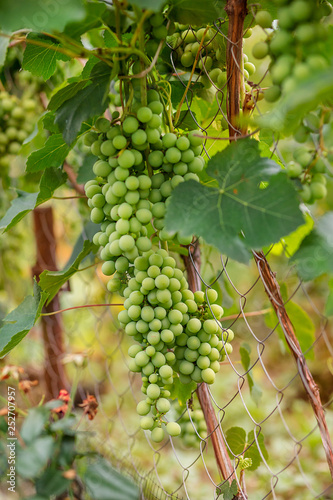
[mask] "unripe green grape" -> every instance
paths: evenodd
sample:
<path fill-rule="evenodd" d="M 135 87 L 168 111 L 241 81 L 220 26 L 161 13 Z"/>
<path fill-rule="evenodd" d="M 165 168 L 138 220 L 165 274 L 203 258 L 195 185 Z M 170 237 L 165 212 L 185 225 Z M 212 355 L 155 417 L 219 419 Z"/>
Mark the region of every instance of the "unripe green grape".
<path fill-rule="evenodd" d="M 172 191 L 172 185 L 170 180 L 164 181 L 160 188 L 161 193 L 164 198 L 168 198 L 171 195 Z"/>
<path fill-rule="evenodd" d="M 173 332 L 172 331 L 168 329 L 163 329 L 161 333 L 161 340 L 167 344 L 169 344 L 174 341 L 174 337 L 175 337 Z"/>
<path fill-rule="evenodd" d="M 156 129 L 147 128 L 146 133 L 147 140 L 149 143 L 150 144 L 155 144 L 159 141 L 160 137 L 160 132 Z"/>
<path fill-rule="evenodd" d="M 140 122 L 145 123 L 149 122 L 151 119 L 153 115 L 153 113 L 149 107 L 144 106 L 140 108 L 139 109 L 137 112 L 137 117 Z"/>
<path fill-rule="evenodd" d="M 255 16 L 255 20 L 256 24 L 257 24 L 263 28 L 270 28 L 272 24 L 273 20 L 273 19 L 270 13 L 267 11 L 261 10 L 263 11 L 258 11 Z"/>
<path fill-rule="evenodd" d="M 127 139 L 125 136 L 121 135 L 118 135 L 114 137 L 112 141 L 112 144 L 116 150 L 120 150 L 125 148 L 127 144 Z"/>
<path fill-rule="evenodd" d="M 259 42 L 255 44 L 252 49 L 252 54 L 254 58 L 258 59 L 262 59 L 267 56 L 269 52 L 269 48 L 267 43 L 265 42 Z"/>
<path fill-rule="evenodd" d="M 152 218 L 152 214 L 150 210 L 142 208 L 142 209 L 137 210 L 136 215 L 137 220 L 143 224 L 148 224 Z"/>
<path fill-rule="evenodd" d="M 134 248 L 135 244 L 135 241 L 133 237 L 127 234 L 127 235 L 122 235 L 119 241 L 119 246 L 121 249 L 122 250 L 126 252 L 129 251 Z"/>
<path fill-rule="evenodd" d="M 164 40 L 167 37 L 168 31 L 166 27 L 167 26 L 162 25 L 161 26 L 155 27 L 153 29 L 153 35 L 156 39 L 160 40 Z"/>
<path fill-rule="evenodd" d="M 187 328 L 190 333 L 195 334 L 199 332 L 201 328 L 201 321 L 197 318 L 191 318 L 187 325 Z M 191 349 L 195 349 L 196 348 L 189 345 L 188 345 Z M 200 346 L 200 341 L 199 344 Z"/>
<path fill-rule="evenodd" d="M 153 429 L 151 433 L 151 438 L 154 442 L 158 443 L 162 441 L 164 438 L 164 432 L 162 428 L 158 427 L 157 427 Z"/>
<path fill-rule="evenodd" d="M 154 373 L 155 369 L 154 365 L 150 362 L 146 365 L 146 366 L 142 368 L 142 373 L 147 376 L 149 377 L 150 375 Z M 138 341 L 140 341 L 139 339 Z"/>
<path fill-rule="evenodd" d="M 184 375 L 189 375 L 193 372 L 194 368 L 194 364 L 188 361 L 184 360 L 179 364 L 179 372 Z"/>
<path fill-rule="evenodd" d="M 101 223 L 104 219 L 104 213 L 102 209 L 95 207 L 93 208 L 92 208 L 90 216 L 92 222 L 96 224 L 97 224 Z"/>
<path fill-rule="evenodd" d="M 158 115 L 162 113 L 163 111 L 163 104 L 159 101 L 152 101 L 152 102 L 148 104 L 148 106 L 154 114 Z"/>
<path fill-rule="evenodd" d="M 138 191 L 128 191 L 125 196 L 125 202 L 133 206 L 137 204 L 138 203 L 140 199 L 140 195 Z"/>
<path fill-rule="evenodd" d="M 118 161 L 119 165 L 123 168 L 127 168 L 128 169 L 132 167 L 134 165 L 135 161 L 135 157 L 133 153 L 129 150 L 126 150 L 119 156 Z"/>
<path fill-rule="evenodd" d="M 140 425 L 143 430 L 149 430 L 153 429 L 154 425 L 154 420 L 153 418 L 148 416 L 143 416 L 145 417 L 141 418 Z"/>
<path fill-rule="evenodd" d="M 119 279 L 113 278 L 113 279 L 108 281 L 107 286 L 108 291 L 111 292 L 116 292 L 120 289 L 121 283 Z"/>
<path fill-rule="evenodd" d="M 204 382 L 205 382 L 208 384 L 212 384 L 215 380 L 215 372 L 210 368 L 205 368 L 207 369 L 203 369 L 201 373 L 201 376 Z"/>
<path fill-rule="evenodd" d="M 166 289 L 167 290 L 158 290 L 156 294 L 157 300 L 161 303 L 163 304 L 166 303 L 171 300 L 171 295 L 170 291 Z"/>
<path fill-rule="evenodd" d="M 277 85 L 272 85 L 274 86 L 270 87 L 264 91 L 264 96 L 268 103 L 269 102 L 276 102 L 279 98 L 281 95 L 281 90 L 279 86 Z"/>
<path fill-rule="evenodd" d="M 293 161 L 290 161 L 287 165 L 287 172 L 288 176 L 292 178 L 296 178 L 300 176 L 303 171 L 303 169 L 301 165 Z"/>
<path fill-rule="evenodd" d="M 133 358 L 135 358 L 136 354 L 142 350 L 141 346 L 139 345 L 133 345 L 129 347 L 128 351 L 128 355 Z M 126 313 L 126 311 L 121 311 L 121 313 Z M 119 312 L 118 319 L 119 321 L 119 316 L 120 314 Z"/>
<path fill-rule="evenodd" d="M 114 143 L 110 140 L 108 140 L 101 143 L 100 149 L 101 153 L 106 156 L 111 156 L 115 155 L 117 151 L 113 144 Z"/>
<path fill-rule="evenodd" d="M 122 219 L 128 219 L 132 216 L 133 212 L 133 210 L 132 206 L 127 203 L 122 203 L 118 208 L 118 214 L 121 218 Z"/>
<path fill-rule="evenodd" d="M 327 195 L 327 189 L 325 185 L 321 183 L 317 182 L 312 182 L 310 186 L 311 193 L 313 198 L 316 199 L 321 199 L 326 197 Z"/>
<path fill-rule="evenodd" d="M 131 293 L 129 298 L 133 305 L 139 305 L 143 303 L 144 298 L 143 294 L 139 291 L 136 290 Z M 140 314 L 141 316 L 141 312 L 140 310 Z"/>
<path fill-rule="evenodd" d="M 150 411 L 151 410 L 151 406 L 145 401 L 140 401 L 137 406 L 136 409 L 138 415 L 143 416 L 147 415 Z"/>
<path fill-rule="evenodd" d="M 172 437 L 175 437 L 181 434 L 181 429 L 180 425 L 176 422 L 169 422 L 166 426 L 166 430 L 168 434 Z"/>
<path fill-rule="evenodd" d="M 194 336 L 192 336 L 188 338 L 187 343 L 188 348 L 193 350 L 197 350 L 199 347 L 201 343 L 198 337 Z M 193 317 L 192 319 L 194 319 Z"/>
<path fill-rule="evenodd" d="M 106 133 L 110 128 L 110 121 L 107 119 L 103 117 L 100 117 L 96 120 L 95 125 L 96 129 L 100 132 Z"/>
<path fill-rule="evenodd" d="M 125 184 L 127 188 L 127 189 L 133 191 L 138 189 L 140 184 L 138 178 L 134 176 L 130 176 L 125 180 Z"/>
<path fill-rule="evenodd" d="M 124 132 L 128 134 L 132 134 L 137 131 L 138 127 L 139 129 L 139 124 L 138 120 L 135 117 L 131 116 L 127 116 L 123 123 L 123 128 Z"/>
<path fill-rule="evenodd" d="M 98 160 L 93 166 L 93 171 L 96 176 L 101 177 L 107 177 L 111 172 L 111 168 L 109 164 L 109 163 L 106 162 L 101 160 Z"/>
<path fill-rule="evenodd" d="M 113 275 L 116 269 L 115 266 L 115 263 L 112 261 L 107 261 L 103 263 L 101 269 L 103 274 L 107 276 Z"/>
<path fill-rule="evenodd" d="M 159 386 L 156 384 L 150 384 L 147 389 L 147 395 L 150 399 L 155 400 L 159 398 L 160 394 L 161 391 Z"/>
<path fill-rule="evenodd" d="M 169 400 L 165 398 L 159 398 L 156 403 L 156 407 L 159 412 L 164 414 L 168 412 L 170 409 L 170 405 L 171 407 Z"/>
<path fill-rule="evenodd" d="M 141 146 L 142 145 L 146 143 L 147 139 L 147 135 L 145 131 L 141 129 L 138 129 L 137 131 L 133 133 L 131 137 L 132 139 L 133 144 Z"/>

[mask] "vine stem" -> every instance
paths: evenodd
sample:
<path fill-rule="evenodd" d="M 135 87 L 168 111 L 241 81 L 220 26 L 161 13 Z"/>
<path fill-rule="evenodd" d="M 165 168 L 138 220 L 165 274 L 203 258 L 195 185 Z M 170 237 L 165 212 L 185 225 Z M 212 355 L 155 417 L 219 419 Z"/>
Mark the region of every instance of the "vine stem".
<path fill-rule="evenodd" d="M 247 0 L 228 0 L 225 9 L 228 15 L 229 22 L 228 29 L 226 57 L 227 61 L 227 87 L 228 91 L 227 106 L 227 112 L 229 127 L 229 134 L 230 138 L 235 138 L 241 134 L 239 127 L 239 120 L 241 88 L 242 49 L 243 35 L 244 20 L 247 14 Z"/>
<path fill-rule="evenodd" d="M 205 38 L 205 36 L 209 28 L 209 26 L 207 26 L 202 37 L 193 65 L 190 76 L 183 95 L 181 100 L 178 106 L 177 111 L 175 117 L 174 123 L 177 124 L 179 120 L 179 117 L 181 112 L 181 108 L 185 100 L 187 94 L 190 87 L 193 76 L 200 56 L 201 49 L 203 45 Z"/>
<path fill-rule="evenodd" d="M 277 280 L 268 263 L 263 252 L 253 252 L 254 257 L 257 264 L 258 270 L 267 295 L 275 311 L 289 348 L 295 360 L 302 383 L 312 406 L 317 421 L 323 444 L 329 469 L 333 480 L 333 446 L 328 429 L 324 411 L 321 400 L 319 390 L 308 367 L 290 319 L 286 311 Z"/>
<path fill-rule="evenodd" d="M 117 304 L 111 303 L 105 303 L 101 304 L 90 304 L 78 306 L 68 307 L 70 308 L 61 309 L 48 313 L 41 313 L 40 317 L 41 316 L 50 316 L 61 313 L 71 310 L 78 309 L 87 308 L 98 307 L 117 306 L 123 306 L 123 304 L 121 303 Z"/>

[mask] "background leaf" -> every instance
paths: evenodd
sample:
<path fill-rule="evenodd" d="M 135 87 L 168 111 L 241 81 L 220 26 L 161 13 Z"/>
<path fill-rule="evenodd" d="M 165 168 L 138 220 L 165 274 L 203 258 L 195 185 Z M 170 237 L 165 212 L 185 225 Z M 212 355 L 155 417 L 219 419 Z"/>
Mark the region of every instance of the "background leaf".
<path fill-rule="evenodd" d="M 166 0 L 130 0 L 129 3 L 138 7 L 142 9 L 148 9 L 158 13 L 166 2 Z"/>
<path fill-rule="evenodd" d="M 170 5 L 171 3 L 172 8 L 169 15 L 170 18 L 182 24 L 190 24 L 194 26 L 200 26 L 206 23 L 213 23 L 221 14 L 225 5 L 225 1 L 208 0 L 204 1 L 200 0 L 171 0 Z"/>
<path fill-rule="evenodd" d="M 50 271 L 46 270 L 41 273 L 40 276 L 39 284 L 41 288 L 47 295 L 49 303 L 59 290 L 79 269 L 79 265 L 82 261 L 90 252 L 94 246 L 92 242 L 88 240 L 84 241 L 84 242 L 82 251 L 78 255 L 75 260 L 70 266 L 65 269 L 61 271 Z"/>
<path fill-rule="evenodd" d="M 10 41 L 10 35 L 2 34 L 0 36 L 0 69 L 4 64 L 6 59 L 7 51 Z"/>
<path fill-rule="evenodd" d="M 117 472 L 104 458 L 100 457 L 90 464 L 82 477 L 82 479 L 86 485 L 91 497 L 92 498 L 98 500 L 139 500 L 140 496 L 139 488 L 129 479 Z"/>
<path fill-rule="evenodd" d="M 62 134 L 54 134 L 49 137 L 46 142 L 43 148 L 39 150 L 32 153 L 29 157 L 27 161 L 27 167 L 26 171 L 29 173 L 40 171 L 52 167 L 58 167 L 62 165 L 69 151 L 69 146 L 65 143 L 63 139 Z"/>
<path fill-rule="evenodd" d="M 303 280 L 308 281 L 313 279 L 325 273 L 333 272 L 333 212 L 327 212 L 324 216 L 319 219 L 314 229 L 302 242 L 298 250 L 290 261 L 295 263 L 300 276 Z"/>
<path fill-rule="evenodd" d="M 258 406 L 262 396 L 262 392 L 259 386 L 255 383 L 253 375 L 253 370 L 248 371 L 251 365 L 251 360 L 250 356 L 251 352 L 251 347 L 248 343 L 243 343 L 239 349 L 241 360 L 244 370 L 249 372 L 246 375 L 249 386 L 250 392 L 252 398 Z"/>
<path fill-rule="evenodd" d="M 247 443 L 250 444 L 253 440 L 254 442 L 244 454 L 244 458 L 251 458 L 253 464 L 246 469 L 252 471 L 256 470 L 259 466 L 261 464 L 262 460 L 257 444 L 254 440 L 254 431 L 251 431 L 247 437 Z M 265 446 L 264 441 L 264 437 L 262 433 L 257 434 L 257 440 L 263 457 L 264 457 L 266 461 L 268 457 L 268 453 Z"/>
<path fill-rule="evenodd" d="M 98 63 L 93 69 L 91 73 L 91 83 L 77 92 L 71 99 L 67 100 L 57 109 L 55 123 L 57 123 L 63 135 L 65 142 L 70 145 L 75 139 L 84 121 L 95 116 L 102 114 L 106 108 L 108 103 L 107 96 L 111 74 L 111 68 L 104 63 Z"/>
<path fill-rule="evenodd" d="M 235 458 L 233 456 L 242 454 L 246 445 L 246 432 L 243 428 L 239 427 L 230 427 L 226 432 L 226 438 L 228 445 L 228 452 L 231 458 Z"/>
<path fill-rule="evenodd" d="M 34 325 L 38 318 L 41 312 L 41 310 L 47 299 L 47 293 L 43 292 L 36 282 L 34 282 L 34 292 L 33 296 L 27 296 L 21 304 L 4 318 L 3 325 L 0 329 L 0 357 L 4 357 L 9 352 L 24 338 Z"/>

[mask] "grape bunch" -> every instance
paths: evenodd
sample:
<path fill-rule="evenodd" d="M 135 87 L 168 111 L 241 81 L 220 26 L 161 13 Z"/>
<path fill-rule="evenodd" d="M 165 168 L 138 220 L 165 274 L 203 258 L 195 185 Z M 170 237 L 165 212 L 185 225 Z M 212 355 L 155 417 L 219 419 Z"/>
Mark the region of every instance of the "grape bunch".
<path fill-rule="evenodd" d="M 197 131 L 192 131 L 187 134 L 172 132 L 162 133 L 162 114 L 163 106 L 158 93 L 152 89 L 147 92 L 148 102 L 144 107 L 134 99 L 131 110 L 119 118 L 119 113 L 113 114 L 112 122 L 102 117 L 96 120 L 95 129 L 85 136 L 85 144 L 98 159 L 92 168 L 96 178 L 87 182 L 85 188 L 93 222 L 100 225 L 100 230 L 94 235 L 93 242 L 101 248 L 102 272 L 111 278 L 106 285 L 110 292 L 119 291 L 124 298 L 124 310 L 120 312 L 118 318 L 121 326 L 136 343 L 129 348 L 129 369 L 142 375 L 142 391 L 147 398 L 138 403 L 137 410 L 141 417 L 141 428 L 151 431 L 151 438 L 156 442 L 162 441 L 166 435 L 177 436 L 181 431 L 180 425 L 169 418 L 171 389 L 176 378 L 186 385 L 191 382 L 212 384 L 220 367 L 220 363 L 232 350 L 230 342 L 233 336 L 231 330 L 224 331 L 220 322 L 224 310 L 216 304 L 217 292 L 208 289 L 206 298 L 204 292 L 190 292 L 185 276 L 165 249 L 153 250 L 152 244 L 171 241 L 181 245 L 190 245 L 193 236 L 185 238 L 178 234 L 169 234 L 165 229 L 164 217 L 173 189 L 181 182 L 191 179 L 199 181 L 198 175 L 204 167 L 204 161 L 201 155 L 203 136 Z"/>
<path fill-rule="evenodd" d="M 215 303 L 218 294 L 213 290 L 206 291 L 210 305 L 206 302 L 204 292 L 193 292 L 188 289 L 188 283 L 181 270 L 176 267 L 176 261 L 162 248 L 155 252 L 151 250 L 138 257 L 134 263 L 134 277 L 130 279 L 123 293 L 125 299 L 124 306 L 125 310 L 120 312 L 118 318 L 126 333 L 139 343 L 129 348 L 130 363 L 129 367 L 132 372 L 141 372 L 143 379 L 142 392 L 148 397 L 138 405 L 138 412 L 142 417 L 141 428 L 152 431 L 152 439 L 158 441 L 163 439 L 164 433 L 161 425 L 165 424 L 168 434 L 174 436 L 179 434 L 181 430 L 177 424 L 165 423 L 164 416 L 170 409 L 170 403 L 167 399 L 170 395 L 169 387 L 173 384 L 174 377 L 179 376 L 180 382 L 185 384 L 194 381 L 198 383 L 204 382 L 212 384 L 220 367 L 219 362 L 233 349 L 227 340 L 232 340 L 233 334 L 230 329 L 222 334 L 222 327 L 216 320 L 222 317 L 223 309 Z"/>
<path fill-rule="evenodd" d="M 223 38 L 221 34 L 212 28 L 207 29 L 203 27 L 196 29 L 188 25 L 183 25 L 175 23 L 176 30 L 167 40 L 170 45 L 174 50 L 176 65 L 186 70 L 191 70 L 195 59 L 200 50 L 196 71 L 201 75 L 199 81 L 203 84 L 205 88 L 210 88 L 213 84 L 222 89 L 226 83 L 225 60 L 225 54 L 223 48 Z"/>
<path fill-rule="evenodd" d="M 325 131 L 329 127 L 328 123 L 332 112 L 327 108 L 323 108 L 319 107 L 316 111 L 311 112 L 306 115 L 297 129 L 293 136 L 296 142 L 303 145 L 296 148 L 293 153 L 293 159 L 286 164 L 288 176 L 296 181 L 300 191 L 300 195 L 304 202 L 311 204 L 317 200 L 325 198 L 327 194 L 327 190 L 326 186 L 327 180 L 327 174 L 332 175 L 331 169 L 327 152 L 325 148 L 318 148 L 317 145 L 324 143 Z M 323 137 L 321 141 L 320 137 L 320 132 Z"/>
<path fill-rule="evenodd" d="M 177 417 L 177 421 L 181 428 L 181 433 L 182 441 L 185 446 L 195 448 L 199 446 L 201 441 L 207 437 L 207 426 L 204 417 L 203 413 L 199 405 L 197 400 L 193 396 L 191 407 L 185 411 L 183 407 L 177 402 L 173 405 L 173 408 L 176 413 Z"/>
<path fill-rule="evenodd" d="M 329 61 L 321 54 L 320 42 L 327 38 L 327 26 L 322 22 L 332 11 L 332 7 L 328 2 L 324 2 L 319 5 L 315 0 L 274 0 L 278 5 L 278 29 L 269 33 L 266 41 L 258 42 L 253 48 L 253 56 L 259 60 L 270 54 L 272 60 L 269 71 L 274 85 L 265 91 L 265 97 L 267 101 L 274 102 L 279 99 L 280 95 L 296 88 L 299 82 L 305 80 L 314 72 L 329 67 Z M 256 15 L 255 20 L 263 29 L 270 28 L 273 20 L 271 14 L 266 11 L 259 11 Z"/>
<path fill-rule="evenodd" d="M 1 156 L 0 161 L 0 167 L 4 169 L 8 169 L 10 164 L 11 155 L 17 155 L 24 141 L 32 131 L 34 127 L 34 123 L 38 106 L 34 99 L 24 98 L 20 99 L 14 95 L 10 94 L 6 91 L 0 92 L 0 152 Z"/>

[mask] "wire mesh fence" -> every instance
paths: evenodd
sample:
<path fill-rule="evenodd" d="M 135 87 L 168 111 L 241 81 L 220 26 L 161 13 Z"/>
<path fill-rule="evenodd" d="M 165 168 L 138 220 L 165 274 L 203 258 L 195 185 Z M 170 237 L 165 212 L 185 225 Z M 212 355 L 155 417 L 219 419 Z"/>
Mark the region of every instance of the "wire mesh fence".
<path fill-rule="evenodd" d="M 260 274 L 260 266 L 253 260 L 248 267 L 228 261 L 214 251 L 203 250 L 200 269 L 192 262 L 204 290 L 217 282 L 225 314 L 222 324 L 225 331 L 231 328 L 235 334 L 233 353 L 227 351 L 215 384 L 209 388 L 209 397 L 217 417 L 218 427 L 211 433 L 221 433 L 232 463 L 241 498 L 260 499 L 269 498 L 292 499 L 333 498 L 333 489 L 317 422 L 304 389 L 305 380 L 285 342 L 283 332 L 265 291 Z M 150 440 L 149 433 L 141 430 L 135 408 L 142 397 L 140 376 L 129 371 L 127 350 L 132 341 L 118 328 L 117 314 L 121 308 L 121 299 L 107 292 L 105 280 L 98 264 L 76 274 L 71 281 L 70 290 L 60 292 L 61 308 L 88 306 L 63 312 L 65 355 L 63 361 L 69 380 L 78 384 L 77 403 L 91 393 L 98 400 L 98 413 L 92 421 L 82 419 L 79 427 L 87 432 L 84 446 L 95 448 L 109 457 L 115 467 L 133 477 L 140 486 L 144 499 L 198 499 L 218 498 L 220 492 L 218 488 L 224 481 L 217 466 L 211 435 L 206 433 L 195 392 L 185 407 L 178 408 L 176 403 L 173 411 L 183 423 L 188 439 L 170 438 L 159 445 Z M 332 366 L 333 352 L 331 324 L 323 314 L 323 284 L 302 284 L 293 268 L 287 267 L 282 250 L 276 258 L 277 248 L 272 248 L 266 251 L 281 286 L 285 305 L 290 312 L 306 341 L 305 356 L 320 390 L 329 428 L 333 429 L 332 392 Z M 205 149 L 208 159 L 211 147 L 222 137 L 211 138 L 211 126 L 219 113 L 230 127 L 225 109 L 226 87 L 218 88 L 205 68 L 206 46 L 200 53 L 201 70 L 191 75 L 195 83 L 204 73 L 217 91 L 215 95 L 216 111 L 203 126 L 197 122 L 197 126 L 209 137 Z M 70 219 L 83 219 L 76 200 L 68 200 L 65 207 L 54 201 L 56 231 L 67 253 L 73 244 Z M 43 356 L 40 334 L 37 326 L 21 348 L 26 352 L 34 352 L 33 369 L 38 372 L 49 360 Z M 237 452 L 230 428 L 242 428 L 246 434 L 246 448 Z M 189 77 L 180 72 L 175 61 L 176 45 L 169 56 L 174 76 L 187 88 Z M 261 81 L 251 85 L 252 108 L 259 111 L 257 99 Z M 257 463 L 244 468 L 243 454 L 254 449 Z M 190 87 L 185 99 L 191 119 L 197 121 L 191 106 L 193 97 Z M 222 19 L 215 23 L 216 33 L 225 37 Z M 276 141 L 274 151 L 283 158 Z M 94 304 L 108 304 L 112 305 L 89 307 Z M 65 262 L 68 254 L 59 258 Z M 15 360 L 15 352 L 9 359 Z"/>

